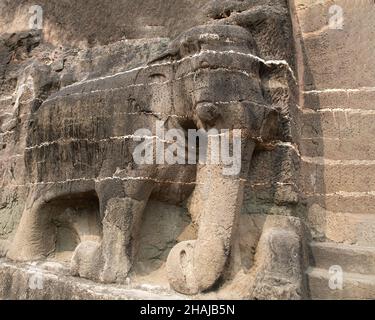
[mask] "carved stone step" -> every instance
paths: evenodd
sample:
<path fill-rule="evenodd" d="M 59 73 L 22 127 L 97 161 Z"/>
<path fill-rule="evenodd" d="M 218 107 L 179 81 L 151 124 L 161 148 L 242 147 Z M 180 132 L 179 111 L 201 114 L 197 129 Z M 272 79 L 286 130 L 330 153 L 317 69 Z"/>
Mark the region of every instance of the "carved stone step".
<path fill-rule="evenodd" d="M 337 300 L 350 299 L 375 299 L 375 276 L 371 275 L 363 275 L 356 273 L 351 273 L 343 272 L 343 283 L 342 289 L 330 289 L 330 280 L 333 275 L 329 274 L 328 270 L 316 268 L 309 268 L 307 271 L 308 283 L 312 300 L 313 299 L 333 299 Z"/>
<path fill-rule="evenodd" d="M 102 284 L 69 275 L 69 271 L 66 267 L 54 262 L 36 263 L 16 263 L 0 259 L 0 300 L 4 299 L 25 300 L 72 300 L 76 299 L 85 300 L 179 300 L 186 299 L 187 297 L 176 293 L 166 287 L 157 285 L 143 284 L 130 284 L 126 285 L 110 284 Z"/>
<path fill-rule="evenodd" d="M 340 266 L 344 272 L 366 274 L 370 275 L 375 273 L 375 247 L 365 247 L 326 242 L 324 243 L 314 242 L 310 244 L 312 256 L 311 262 L 315 267 L 328 270 L 333 266 L 336 265 Z"/>

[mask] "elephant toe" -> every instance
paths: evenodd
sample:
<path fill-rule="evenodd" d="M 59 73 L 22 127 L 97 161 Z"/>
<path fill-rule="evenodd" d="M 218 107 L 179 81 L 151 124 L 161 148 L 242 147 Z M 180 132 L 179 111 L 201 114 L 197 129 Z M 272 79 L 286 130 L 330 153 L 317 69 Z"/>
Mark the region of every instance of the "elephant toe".
<path fill-rule="evenodd" d="M 100 275 L 99 264 L 101 247 L 100 243 L 92 241 L 86 241 L 79 244 L 76 249 L 72 257 L 71 262 L 70 270 L 72 275 L 93 280 L 99 280 L 99 273 Z"/>
<path fill-rule="evenodd" d="M 111 255 L 103 251 L 102 243 L 90 241 L 85 241 L 78 245 L 72 257 L 70 269 L 72 275 L 92 280 L 103 283 L 126 283 L 130 267 L 129 259 L 126 256 L 121 259 L 117 256 Z"/>

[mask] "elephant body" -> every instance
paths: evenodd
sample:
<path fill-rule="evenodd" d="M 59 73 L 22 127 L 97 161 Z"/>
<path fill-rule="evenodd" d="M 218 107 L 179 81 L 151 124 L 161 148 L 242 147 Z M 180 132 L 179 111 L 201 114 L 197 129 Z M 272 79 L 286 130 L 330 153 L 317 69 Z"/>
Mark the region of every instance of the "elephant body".
<path fill-rule="evenodd" d="M 167 262 L 170 283 L 177 291 L 190 294 L 209 289 L 221 275 L 230 252 L 232 237 L 242 204 L 243 189 L 253 151 L 257 144 L 269 138 L 277 131 L 277 111 L 265 103 L 263 98 L 256 47 L 250 33 L 241 27 L 224 25 L 220 26 L 200 26 L 186 32 L 174 41 L 167 52 L 148 65 L 102 78 L 83 81 L 64 88 L 48 98 L 34 114 L 29 129 L 25 160 L 30 183 L 29 198 L 16 235 L 7 257 L 16 260 L 36 260 L 47 256 L 55 250 L 56 230 L 53 221 L 57 208 L 64 214 L 67 206 L 80 207 L 85 201 L 98 202 L 97 212 L 87 205 L 85 210 L 97 216 L 98 236 L 94 242 L 85 232 L 79 232 L 71 267 L 73 274 L 103 282 L 125 282 L 137 251 L 137 238 L 144 208 L 151 197 L 177 204 L 183 203 L 191 194 L 199 209 L 197 240 L 179 243 L 171 252 Z M 239 173 L 232 176 L 222 176 L 223 164 L 212 166 L 205 164 L 139 164 L 134 161 L 133 152 L 140 142 L 134 140 L 137 130 L 146 128 L 156 135 L 156 121 L 163 121 L 165 129 L 179 129 L 185 132 L 190 129 L 215 129 L 242 130 L 242 165 Z M 155 143 L 161 138 L 151 138 Z"/>

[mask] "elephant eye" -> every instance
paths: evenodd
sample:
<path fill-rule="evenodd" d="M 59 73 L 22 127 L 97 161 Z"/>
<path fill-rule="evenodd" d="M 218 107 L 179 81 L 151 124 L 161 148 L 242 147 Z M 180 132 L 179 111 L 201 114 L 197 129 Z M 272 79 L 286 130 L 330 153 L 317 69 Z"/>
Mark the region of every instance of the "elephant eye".
<path fill-rule="evenodd" d="M 182 57 L 192 55 L 199 52 L 201 49 L 200 45 L 198 41 L 193 41 L 195 42 L 186 42 L 182 44 L 180 50 L 180 54 Z"/>
<path fill-rule="evenodd" d="M 200 60 L 199 66 L 200 68 L 205 69 L 210 67 L 210 63 L 206 60 L 202 60 L 201 62 Z"/>
<path fill-rule="evenodd" d="M 149 76 L 150 82 L 154 82 L 159 83 L 165 82 L 167 79 L 167 78 L 164 74 L 158 73 L 154 73 L 156 74 L 153 74 Z"/>

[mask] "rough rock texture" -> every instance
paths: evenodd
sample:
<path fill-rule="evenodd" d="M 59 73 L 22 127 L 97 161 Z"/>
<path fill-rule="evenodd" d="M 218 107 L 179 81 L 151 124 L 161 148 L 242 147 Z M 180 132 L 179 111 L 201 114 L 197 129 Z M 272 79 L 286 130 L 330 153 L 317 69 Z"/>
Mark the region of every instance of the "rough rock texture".
<path fill-rule="evenodd" d="M 121 1 L 115 6 L 112 1 L 39 1 L 44 13 L 42 30 L 29 30 L 30 8 L 32 0 L 1 1 L 0 43 L 0 256 L 5 257 L 0 264 L 0 298 L 55 299 L 240 298 L 247 299 L 374 298 L 373 246 L 375 242 L 374 197 L 374 148 L 369 142 L 374 131 L 372 52 L 374 26 L 372 1 L 336 1 L 344 13 L 343 29 L 329 29 L 331 0 L 277 0 Z M 148 128 L 155 136 L 155 123 L 163 120 L 167 129 L 242 129 L 242 171 L 234 176 L 222 176 L 223 165 L 136 165 L 132 156 L 136 143 L 131 139 L 137 129 Z M 331 266 L 340 266 L 345 274 L 342 291 L 330 289 Z M 43 289 L 38 289 L 40 279 L 31 276 L 34 271 L 42 274 Z"/>
<path fill-rule="evenodd" d="M 369 263 L 373 258 L 373 248 L 375 243 L 374 206 L 374 184 L 375 180 L 373 138 L 374 131 L 374 79 L 372 54 L 375 44 L 373 35 L 375 28 L 373 18 L 375 6 L 373 1 L 352 1 L 348 0 L 328 1 L 310 1 L 296 0 L 292 9 L 295 25 L 297 62 L 299 61 L 299 76 L 301 116 L 300 148 L 302 157 L 301 170 L 301 186 L 306 198 L 307 221 L 315 241 L 311 246 L 310 270 L 308 270 L 309 288 L 312 298 L 329 299 L 374 299 L 374 271 Z M 334 285 L 331 280 L 340 275 L 342 282 L 341 289 Z M 341 270 L 339 274 L 334 270 Z"/>
<path fill-rule="evenodd" d="M 174 37 L 189 28 L 199 24 L 205 20 L 204 11 L 204 6 L 207 5 L 208 0 L 149 0 L 131 1 L 125 0 L 119 1 L 115 4 L 110 0 L 98 2 L 94 0 L 84 1 L 85 0 L 74 1 L 70 0 L 58 1 L 41 0 L 37 4 L 43 8 L 43 32 L 47 41 L 59 45 L 93 46 L 97 44 L 109 44 L 125 38 L 132 39 L 162 37 Z M 18 32 L 27 29 L 30 18 L 29 8 L 36 4 L 34 1 L 24 0 L 13 1 L 5 0 L 1 3 L 2 12 L 6 10 L 0 32 Z"/>

